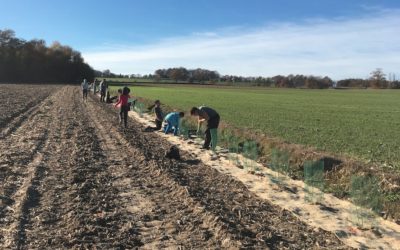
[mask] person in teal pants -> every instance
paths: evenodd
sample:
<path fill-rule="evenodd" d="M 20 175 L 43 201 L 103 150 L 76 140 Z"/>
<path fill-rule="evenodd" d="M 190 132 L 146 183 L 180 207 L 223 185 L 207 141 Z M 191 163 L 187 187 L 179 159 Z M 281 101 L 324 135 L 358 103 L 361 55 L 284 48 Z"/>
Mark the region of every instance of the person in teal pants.
<path fill-rule="evenodd" d="M 197 116 L 198 118 L 198 127 L 197 131 L 199 132 L 201 124 L 206 121 L 207 123 L 207 128 L 205 132 L 205 140 L 202 149 L 210 149 L 210 143 L 212 147 L 212 150 L 216 150 L 215 149 L 217 142 L 217 129 L 219 125 L 220 119 L 220 117 L 218 113 L 213 109 L 208 107 L 202 106 L 198 108 L 197 107 L 193 107 L 190 112 L 192 116 Z"/>

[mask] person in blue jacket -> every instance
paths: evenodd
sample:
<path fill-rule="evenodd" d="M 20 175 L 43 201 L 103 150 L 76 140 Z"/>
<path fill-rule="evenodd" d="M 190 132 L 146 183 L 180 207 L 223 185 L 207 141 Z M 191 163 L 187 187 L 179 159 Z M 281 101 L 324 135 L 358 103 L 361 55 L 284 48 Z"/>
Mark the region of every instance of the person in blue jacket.
<path fill-rule="evenodd" d="M 164 119 L 165 124 L 164 127 L 164 133 L 167 134 L 173 132 L 174 135 L 177 135 L 179 128 L 179 124 L 180 118 L 184 117 L 184 112 L 172 112 L 168 114 L 167 114 L 165 118 Z"/>

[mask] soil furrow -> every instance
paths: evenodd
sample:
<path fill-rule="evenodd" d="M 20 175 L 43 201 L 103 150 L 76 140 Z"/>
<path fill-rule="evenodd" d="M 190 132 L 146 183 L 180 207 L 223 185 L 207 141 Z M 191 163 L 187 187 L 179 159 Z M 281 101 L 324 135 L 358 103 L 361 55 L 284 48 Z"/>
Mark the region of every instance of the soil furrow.
<path fill-rule="evenodd" d="M 0 100 L 2 100 L 2 109 L 0 112 L 0 128 L 5 128 L 9 131 L 15 129 L 19 125 L 33 113 L 38 106 L 42 103 L 44 99 L 48 98 L 51 94 L 59 88 L 59 86 L 53 85 L 28 85 L 20 84 L 17 89 L 15 85 L 3 84 L 1 85 L 2 91 L 0 94 Z M 25 91 L 21 91 L 22 88 Z"/>
<path fill-rule="evenodd" d="M 162 178 L 172 180 L 175 184 L 174 189 L 178 190 L 183 188 L 192 199 L 200 204 L 202 209 L 211 214 L 222 224 L 225 231 L 234 236 L 231 240 L 234 242 L 239 241 L 243 247 L 256 247 L 287 248 L 291 249 L 302 248 L 325 247 L 342 249 L 346 247 L 331 233 L 316 229 L 306 225 L 289 212 L 260 199 L 246 189 L 245 185 L 206 166 L 185 152 L 182 161 L 171 161 L 164 158 L 165 151 L 172 145 L 152 133 L 143 133 L 141 125 L 131 120 L 130 128 L 126 130 L 119 128 L 119 133 L 123 135 L 129 143 L 130 147 L 136 149 L 138 155 L 142 157 L 139 169 L 133 169 L 133 178 L 138 178 L 137 171 L 145 171 L 148 165 L 146 174 L 153 181 Z M 104 112 L 108 115 L 100 115 L 104 117 L 110 117 L 108 122 L 117 127 L 116 112 L 102 104 L 97 104 L 98 112 Z M 160 192 L 166 195 L 169 191 L 163 192 L 159 187 L 150 185 L 152 192 Z M 181 193 L 180 198 L 184 198 Z"/>
<path fill-rule="evenodd" d="M 6 229 L 0 238 L 0 243 L 8 244 L 9 243 L 13 244 L 17 241 L 13 241 L 11 236 L 18 230 L 20 222 L 25 220 L 25 213 L 27 208 L 31 206 L 31 201 L 35 200 L 34 195 L 35 191 L 32 185 L 39 176 L 38 168 L 42 160 L 42 153 L 46 147 L 48 138 L 50 121 L 52 117 L 45 115 L 36 115 L 29 123 L 25 123 L 19 129 L 15 131 L 15 134 L 0 143 L 0 147 L 2 151 L 0 161 L 0 165 L 2 169 L 1 176 L 2 181 L 0 188 L 1 195 L 0 212 L 0 223 L 1 227 Z M 35 128 L 34 124 L 42 124 Z"/>
<path fill-rule="evenodd" d="M 115 248 L 130 248 L 140 245 L 135 233 L 130 224 L 134 223 L 134 219 L 128 217 L 119 211 L 119 200 L 118 191 L 113 187 L 108 169 L 108 164 L 99 145 L 98 137 L 87 116 L 87 112 L 81 101 L 78 89 L 66 89 L 66 97 L 60 99 L 64 109 L 62 119 L 57 121 L 61 126 L 56 140 L 52 137 L 50 148 L 56 154 L 49 154 L 46 160 L 48 167 L 48 172 L 38 188 L 41 196 L 40 205 L 32 210 L 30 217 L 35 219 L 30 222 L 23 248 L 29 249 L 34 248 L 94 248 L 106 249 Z M 59 104 L 57 103 L 54 108 L 57 109 Z"/>
<path fill-rule="evenodd" d="M 5 176 L 7 180 L 2 187 L 4 191 L 4 196 L 11 200 L 10 204 L 2 204 L 2 220 L 7 228 L 3 236 L 3 240 L 4 246 L 17 246 L 17 248 L 22 248 L 26 240 L 26 228 L 30 223 L 30 210 L 39 205 L 41 195 L 38 188 L 48 169 L 46 164 L 47 156 L 52 149 L 52 141 L 58 132 L 55 121 L 59 110 L 55 108 L 54 103 L 59 99 L 59 93 L 56 93 L 34 108 L 36 113 L 29 115 L 29 118 L 15 131 L 14 136 L 9 137 L 0 145 L 7 148 L 7 144 L 15 146 L 3 155 L 11 163 L 8 167 L 12 174 Z M 28 134 L 27 131 L 33 132 L 33 137 L 27 138 L 26 135 L 32 136 L 32 134 Z M 21 155 L 25 156 L 17 159 L 15 157 Z M 32 145 L 28 142 L 32 139 Z M 29 151 L 26 153 L 27 146 Z"/>
<path fill-rule="evenodd" d="M 205 249 L 214 248 L 243 249 L 251 248 L 264 249 L 313 249 L 318 248 L 341 249 L 346 248 L 333 234 L 307 226 L 290 213 L 258 198 L 241 183 L 208 167 L 187 152 L 181 152 L 182 160 L 171 160 L 164 157 L 171 144 L 154 133 L 145 133 L 140 123 L 130 120 L 128 129 L 121 128 L 118 122 L 117 111 L 92 96 L 87 103 L 82 101 L 79 87 L 65 86 L 38 107 L 35 114 L 26 119 L 0 143 L 0 162 L 2 182 L 0 188 L 1 194 L 0 227 L 0 248 L 37 249 L 130 249 L 134 248 L 153 249 Z"/>
<path fill-rule="evenodd" d="M 71 100 L 75 94 L 72 87 L 63 88 L 57 95 L 57 99 L 53 104 L 51 110 L 53 119 L 50 125 L 52 129 L 49 137 L 48 144 L 44 151 L 40 168 L 42 173 L 31 188 L 36 192 L 36 202 L 26 209 L 26 220 L 21 222 L 23 226 L 24 231 L 22 232 L 24 237 L 20 237 L 19 248 L 23 249 L 42 248 L 50 242 L 57 236 L 53 227 L 59 220 L 62 210 L 60 206 L 68 205 L 65 193 L 69 186 L 60 187 L 60 183 L 66 178 L 65 171 L 68 171 L 67 165 L 70 160 L 72 149 L 75 142 L 73 139 L 74 131 L 78 125 L 74 118 L 75 114 L 72 107 L 76 106 Z"/>
<path fill-rule="evenodd" d="M 21 126 L 21 124 L 25 122 L 27 119 L 31 119 L 40 112 L 40 108 L 47 104 L 47 99 L 42 102 L 36 103 L 36 105 L 26 110 L 23 110 L 20 115 L 12 119 L 8 122 L 6 127 L 0 132 L 0 139 L 4 139 L 5 138 L 12 133 Z"/>
<path fill-rule="evenodd" d="M 114 165 L 110 167 L 117 176 L 114 185 L 120 189 L 120 195 L 125 202 L 126 212 L 137 218 L 136 229 L 145 248 L 185 247 L 202 247 L 223 246 L 228 247 L 239 246 L 241 243 L 231 241 L 229 235 L 217 221 L 216 217 L 204 212 L 200 207 L 187 193 L 186 189 L 178 185 L 170 179 L 160 175 L 158 169 L 153 166 L 157 162 L 147 161 L 139 149 L 130 147 L 128 142 L 115 126 L 106 127 L 101 124 L 109 124 L 107 113 L 94 107 L 97 103 L 90 102 L 88 106 L 89 112 L 94 123 L 103 139 L 103 143 L 108 159 Z M 146 210 L 141 210 L 144 206 Z"/>

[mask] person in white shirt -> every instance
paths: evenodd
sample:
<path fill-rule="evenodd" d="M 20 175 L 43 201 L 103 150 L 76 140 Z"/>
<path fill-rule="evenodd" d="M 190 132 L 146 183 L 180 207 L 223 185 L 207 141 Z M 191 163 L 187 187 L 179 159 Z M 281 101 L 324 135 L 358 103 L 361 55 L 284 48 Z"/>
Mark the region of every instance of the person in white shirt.
<path fill-rule="evenodd" d="M 95 78 L 93 84 L 92 82 L 93 88 L 93 94 L 95 95 L 97 90 L 96 81 L 96 80 Z"/>
<path fill-rule="evenodd" d="M 81 85 L 82 89 L 83 96 L 83 100 L 87 101 L 87 98 L 89 85 L 86 79 L 84 79 Z"/>

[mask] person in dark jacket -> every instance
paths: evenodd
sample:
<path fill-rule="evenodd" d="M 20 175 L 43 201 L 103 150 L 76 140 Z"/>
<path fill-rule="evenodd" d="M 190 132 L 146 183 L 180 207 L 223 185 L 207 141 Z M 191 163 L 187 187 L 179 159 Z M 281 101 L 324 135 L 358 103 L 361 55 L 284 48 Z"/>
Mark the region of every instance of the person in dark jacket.
<path fill-rule="evenodd" d="M 100 84 L 100 101 L 102 102 L 106 102 L 106 94 L 108 86 L 105 79 L 103 79 Z"/>
<path fill-rule="evenodd" d="M 197 116 L 198 118 L 198 123 L 197 134 L 198 132 L 199 134 L 201 125 L 203 122 L 207 122 L 207 128 L 205 132 L 205 140 L 202 149 L 210 149 L 210 145 L 213 140 L 212 146 L 213 150 L 215 150 L 217 139 L 217 129 L 219 125 L 220 119 L 220 117 L 218 113 L 213 109 L 208 107 L 202 106 L 198 108 L 197 107 L 193 107 L 190 112 L 192 116 Z M 213 137 L 212 139 L 212 135 L 213 133 Z"/>
<path fill-rule="evenodd" d="M 159 100 L 156 100 L 154 103 L 155 107 L 154 109 L 155 119 L 155 123 L 156 125 L 155 130 L 160 130 L 162 126 L 163 118 L 163 114 L 160 106 L 161 104 Z"/>

